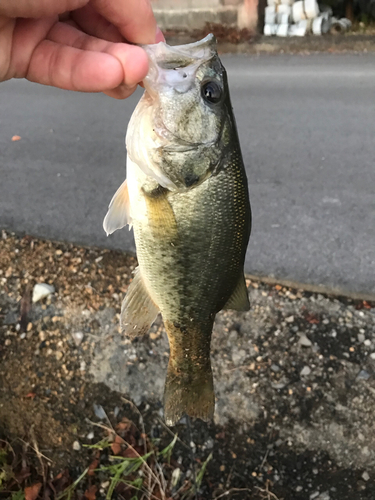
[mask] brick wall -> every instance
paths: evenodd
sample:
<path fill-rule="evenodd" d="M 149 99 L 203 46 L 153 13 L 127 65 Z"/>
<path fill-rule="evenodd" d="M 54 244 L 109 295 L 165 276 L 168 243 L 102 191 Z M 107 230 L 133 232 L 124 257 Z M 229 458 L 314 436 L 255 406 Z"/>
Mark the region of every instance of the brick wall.
<path fill-rule="evenodd" d="M 151 0 L 155 8 L 162 8 L 178 10 L 182 9 L 210 8 L 222 6 L 224 2 L 221 0 Z"/>
<path fill-rule="evenodd" d="M 206 22 L 215 23 L 252 29 L 256 28 L 258 17 L 258 0 L 151 0 L 153 5 L 154 11 L 159 24 L 163 29 L 198 29 L 203 27 Z"/>

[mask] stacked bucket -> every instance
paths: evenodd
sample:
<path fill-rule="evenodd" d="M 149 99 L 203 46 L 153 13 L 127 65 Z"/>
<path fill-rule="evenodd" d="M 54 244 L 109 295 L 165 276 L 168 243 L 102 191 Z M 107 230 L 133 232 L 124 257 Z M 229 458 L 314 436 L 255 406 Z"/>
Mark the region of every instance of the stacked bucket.
<path fill-rule="evenodd" d="M 316 0 L 268 0 L 268 4 L 265 10 L 265 19 L 264 34 L 268 36 L 274 35 L 281 36 L 304 36 L 311 32 L 317 35 L 324 34 L 331 30 L 332 22 L 332 10 L 328 7 L 321 13 L 318 4 Z"/>

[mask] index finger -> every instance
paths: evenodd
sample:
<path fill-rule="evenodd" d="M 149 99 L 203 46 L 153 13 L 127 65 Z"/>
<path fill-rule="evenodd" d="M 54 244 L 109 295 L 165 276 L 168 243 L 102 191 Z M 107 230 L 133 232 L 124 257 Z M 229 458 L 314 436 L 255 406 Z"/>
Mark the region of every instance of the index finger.
<path fill-rule="evenodd" d="M 149 0 L 91 0 L 91 4 L 100 14 L 117 27 L 121 34 L 130 42 L 138 44 L 151 44 L 155 42 L 157 31 L 156 21 Z"/>

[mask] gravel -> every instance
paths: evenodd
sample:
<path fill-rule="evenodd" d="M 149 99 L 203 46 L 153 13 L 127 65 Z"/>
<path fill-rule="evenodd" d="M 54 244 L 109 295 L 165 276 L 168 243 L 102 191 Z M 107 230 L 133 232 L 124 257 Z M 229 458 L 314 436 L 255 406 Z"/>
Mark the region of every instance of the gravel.
<path fill-rule="evenodd" d="M 208 467 L 204 498 L 214 498 L 233 488 L 245 488 L 249 493 L 231 493 L 227 498 L 265 499 L 269 491 L 279 499 L 372 500 L 375 486 L 375 352 L 375 307 L 370 302 L 309 292 L 247 279 L 251 310 L 245 313 L 226 311 L 218 315 L 214 327 L 211 352 L 216 394 L 215 422 L 207 425 L 199 421 L 177 425 L 179 437 L 187 443 L 194 442 L 194 456 L 203 462 L 211 451 L 214 457 Z M 133 402 L 142 410 L 148 433 L 153 436 L 169 435 L 161 421 L 163 388 L 169 353 L 168 341 L 160 317 L 145 337 L 131 341 L 119 333 L 120 306 L 137 263 L 133 256 L 100 249 L 89 249 L 3 233 L 0 247 L 0 437 L 26 439 L 31 428 L 42 452 L 51 458 L 56 468 L 75 465 L 77 473 L 87 466 L 84 444 L 100 438 L 92 421 L 106 422 L 134 412 Z M 55 287 L 55 293 L 35 304 L 30 301 L 35 283 L 45 283 Z M 185 447 L 180 449 L 178 458 L 183 465 L 188 457 Z"/>

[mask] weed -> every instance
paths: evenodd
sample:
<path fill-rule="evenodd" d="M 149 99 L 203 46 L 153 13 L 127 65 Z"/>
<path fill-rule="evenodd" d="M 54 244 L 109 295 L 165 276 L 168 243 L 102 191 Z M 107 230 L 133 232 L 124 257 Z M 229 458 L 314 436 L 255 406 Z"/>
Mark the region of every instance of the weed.
<path fill-rule="evenodd" d="M 11 500 L 25 500 L 25 496 L 22 490 L 18 490 L 20 491 L 14 492 L 12 493 Z"/>
<path fill-rule="evenodd" d="M 99 479 L 103 485 L 103 477 L 109 482 L 105 492 L 105 500 L 111 500 L 116 495 L 133 500 L 189 500 L 196 499 L 208 464 L 212 457 L 211 453 L 195 475 L 195 459 L 191 460 L 193 473 L 191 478 L 183 474 L 183 470 L 174 463 L 172 456 L 177 442 L 188 450 L 190 448 L 174 434 L 169 444 L 160 450 L 154 444 L 144 431 L 143 420 L 141 420 L 141 428 L 143 432 L 139 431 L 134 423 L 125 418 L 116 427 L 117 431 L 102 424 L 94 424 L 106 431 L 105 437 L 96 443 L 82 446 L 95 452 L 95 458 L 91 465 L 73 482 L 68 486 L 70 479 L 68 470 L 59 474 L 52 481 L 46 478 L 50 460 L 41 453 L 35 440 L 33 446 L 24 442 L 23 450 L 28 449 L 34 451 L 34 455 L 42 464 L 43 478 L 32 465 L 31 468 L 24 450 L 20 459 L 7 442 L 0 442 L 0 492 L 8 494 L 8 500 L 25 500 L 25 492 L 37 484 L 36 472 L 40 486 L 35 498 L 51 498 L 51 494 L 55 500 L 73 500 L 78 498 L 78 484 L 80 490 L 88 485 L 89 490 L 93 488 L 95 493 L 97 488 L 95 484 Z M 113 455 L 108 455 L 107 448 L 112 448 Z M 10 466 L 10 453 L 15 457 Z M 96 476 L 86 481 L 86 475 Z"/>
<path fill-rule="evenodd" d="M 111 457 L 114 460 L 118 460 L 121 462 L 105 467 L 101 467 L 98 471 L 108 471 L 111 477 L 111 481 L 106 496 L 106 500 L 110 500 L 116 487 L 121 482 L 139 490 L 141 490 L 143 483 L 142 477 L 132 481 L 125 481 L 124 478 L 130 476 L 136 472 L 143 466 L 146 461 L 154 452 L 150 452 L 143 456 L 133 458 Z"/>
<path fill-rule="evenodd" d="M 9 481 L 15 478 L 13 473 L 12 468 L 8 463 L 9 451 L 9 449 L 6 443 L 4 448 L 0 448 L 0 491 L 3 489 L 5 484 Z"/>
<path fill-rule="evenodd" d="M 5 492 L 5 491 L 10 483 L 16 483 L 14 473 L 11 465 L 9 465 L 9 457 L 10 451 L 14 456 L 14 452 L 9 444 L 5 441 L 1 441 L 2 445 L 2 448 L 0 448 L 0 492 Z M 10 493 L 11 496 L 9 498 L 12 500 L 24 500 L 24 494 L 22 490 L 18 490 Z"/>
<path fill-rule="evenodd" d="M 87 467 L 84 472 L 80 475 L 76 481 L 75 481 L 61 493 L 62 494 L 57 495 L 56 500 L 60 500 L 64 499 L 67 500 L 71 500 L 75 489 L 82 480 L 86 475 L 89 469 Z"/>
<path fill-rule="evenodd" d="M 213 457 L 213 455 L 211 452 L 210 454 L 202 465 L 202 466 L 198 474 L 197 475 L 196 482 L 196 486 L 197 490 L 199 490 L 201 486 L 206 469 L 209 462 Z"/>
<path fill-rule="evenodd" d="M 93 444 L 83 444 L 83 446 L 84 448 L 102 450 L 111 447 L 111 443 L 112 444 L 108 439 L 103 439 L 97 443 Z"/>
<path fill-rule="evenodd" d="M 176 434 L 170 444 L 161 451 L 158 454 L 158 456 L 166 459 L 168 463 L 169 466 L 172 453 L 178 438 L 177 434 Z"/>

